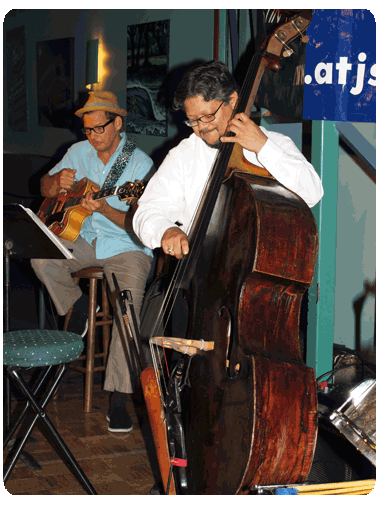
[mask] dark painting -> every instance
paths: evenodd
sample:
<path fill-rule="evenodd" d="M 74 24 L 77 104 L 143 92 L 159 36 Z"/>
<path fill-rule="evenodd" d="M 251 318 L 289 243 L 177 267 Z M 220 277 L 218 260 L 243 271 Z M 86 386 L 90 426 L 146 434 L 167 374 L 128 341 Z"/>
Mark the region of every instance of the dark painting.
<path fill-rule="evenodd" d="M 66 38 L 42 42 L 37 42 L 37 88 L 38 110 L 38 126 L 65 128 L 73 129 L 74 123 L 73 79 L 74 38 Z"/>
<path fill-rule="evenodd" d="M 6 42 L 7 66 L 7 95 L 8 99 L 9 115 L 8 119 L 11 130 L 15 132 L 24 132 L 28 131 L 28 111 L 27 96 L 26 73 L 26 57 L 25 34 L 25 25 L 7 32 Z"/>
<path fill-rule="evenodd" d="M 154 22 L 128 26 L 127 31 L 128 48 L 127 55 L 127 109 L 128 113 L 126 131 L 133 133 L 167 137 L 167 119 L 166 94 L 163 88 L 168 69 L 169 37 L 169 20 Z"/>

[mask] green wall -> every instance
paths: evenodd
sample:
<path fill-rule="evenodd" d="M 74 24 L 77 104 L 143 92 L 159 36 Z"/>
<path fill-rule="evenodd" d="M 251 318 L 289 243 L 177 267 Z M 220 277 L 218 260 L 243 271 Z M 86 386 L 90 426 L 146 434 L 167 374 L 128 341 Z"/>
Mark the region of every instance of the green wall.
<path fill-rule="evenodd" d="M 4 48 L 6 32 L 15 27 L 26 26 L 27 66 L 27 79 L 29 114 L 29 132 L 21 133 L 11 132 L 7 124 L 7 102 L 5 93 L 4 108 L 4 150 L 50 156 L 54 156 L 59 148 L 77 141 L 77 135 L 66 129 L 39 127 L 37 113 L 36 66 L 36 42 L 71 37 L 75 37 L 74 86 L 74 101 L 78 101 L 78 93 L 85 91 L 85 62 L 86 44 L 98 31 L 102 34 L 111 56 L 109 63 L 111 67 L 111 74 L 105 88 L 115 93 L 121 106 L 126 107 L 126 77 L 127 25 L 170 19 L 170 35 L 169 70 L 187 64 L 196 59 L 211 60 L 213 55 L 213 27 L 214 13 L 212 9 L 199 10 L 185 9 L 154 9 L 70 10 L 59 9 L 53 10 L 11 10 L 5 17 L 3 26 Z M 167 139 L 161 137 L 136 135 L 139 147 L 150 155 L 162 146 Z M 169 123 L 168 130 L 168 138 L 174 137 L 177 132 L 176 127 Z"/>
<path fill-rule="evenodd" d="M 350 348 L 355 349 L 355 343 L 360 332 L 360 352 L 365 359 L 375 363 L 374 337 L 375 311 L 375 300 L 373 295 L 367 293 L 360 316 L 360 326 L 356 330 L 356 314 L 360 312 L 357 306 L 364 294 L 364 285 L 366 281 L 374 283 L 376 274 L 376 184 L 366 173 L 362 168 L 362 164 L 357 157 L 350 154 L 341 146 L 339 152 L 337 218 L 336 263 L 336 281 L 334 343 L 345 345 Z M 372 123 L 352 123 L 358 130 L 375 147 L 376 124 Z"/>

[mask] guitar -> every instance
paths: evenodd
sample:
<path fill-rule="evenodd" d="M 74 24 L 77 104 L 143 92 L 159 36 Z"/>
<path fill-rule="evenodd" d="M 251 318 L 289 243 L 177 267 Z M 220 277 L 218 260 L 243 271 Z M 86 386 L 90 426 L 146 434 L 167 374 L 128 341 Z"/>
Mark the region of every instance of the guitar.
<path fill-rule="evenodd" d="M 142 194 L 145 188 L 145 183 L 138 180 L 134 182 L 127 182 L 123 185 L 114 187 L 109 189 L 101 190 L 98 185 L 87 178 L 84 178 L 74 184 L 68 192 L 62 192 L 53 198 L 46 198 L 43 202 L 37 214 L 41 221 L 55 234 L 59 237 L 71 241 L 75 241 L 79 234 L 85 219 L 93 213 L 81 206 L 81 202 L 87 192 L 95 192 L 92 197 L 95 200 L 116 196 L 122 201 L 129 201 L 125 204 L 134 205 Z"/>

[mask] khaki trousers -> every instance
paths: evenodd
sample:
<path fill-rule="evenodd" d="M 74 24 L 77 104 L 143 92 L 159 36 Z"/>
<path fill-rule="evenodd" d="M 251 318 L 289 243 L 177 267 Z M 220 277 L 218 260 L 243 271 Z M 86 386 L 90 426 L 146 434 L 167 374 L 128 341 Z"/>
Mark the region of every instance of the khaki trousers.
<path fill-rule="evenodd" d="M 72 242 L 61 240 L 67 248 L 71 249 L 76 260 L 32 259 L 31 264 L 37 276 L 46 287 L 55 305 L 59 315 L 65 315 L 82 294 L 81 289 L 74 283 L 71 273 L 83 268 L 96 266 L 103 268 L 110 290 L 110 298 L 114 311 L 115 320 L 112 329 L 112 334 L 106 371 L 104 389 L 108 391 L 116 391 L 126 393 L 133 393 L 136 381 L 136 372 L 135 363 L 130 352 L 124 324 L 119 307 L 112 278 L 112 272 L 116 277 L 121 291 L 129 289 L 132 295 L 135 312 L 138 320 L 143 299 L 146 282 L 150 271 L 152 258 L 140 251 L 130 251 L 105 259 L 97 259 L 95 255 L 95 248 L 79 236 L 76 241 Z"/>

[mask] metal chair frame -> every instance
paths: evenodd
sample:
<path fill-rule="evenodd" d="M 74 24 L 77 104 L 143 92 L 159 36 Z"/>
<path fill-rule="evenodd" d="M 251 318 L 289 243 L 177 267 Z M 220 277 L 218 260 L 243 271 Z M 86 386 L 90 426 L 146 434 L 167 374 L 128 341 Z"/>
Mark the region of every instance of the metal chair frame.
<path fill-rule="evenodd" d="M 40 404 L 37 400 L 36 396 L 47 381 L 54 366 L 50 365 L 45 368 L 33 391 L 29 387 L 24 381 L 19 371 L 25 369 L 17 366 L 7 366 L 7 370 L 11 379 L 20 390 L 26 400 L 26 404 L 18 418 L 11 426 L 4 440 L 4 449 L 17 429 L 21 424 L 29 407 L 33 409 L 35 414 L 26 431 L 20 441 L 12 451 L 12 455 L 8 464 L 6 463 L 4 467 L 3 479 L 5 484 L 9 477 L 22 451 L 38 420 L 40 420 L 48 434 L 57 448 L 56 450 L 61 453 L 64 462 L 71 472 L 88 494 L 97 495 L 95 490 L 54 426 L 46 413 L 45 408 L 56 390 L 68 366 L 68 363 L 62 363 L 57 374 L 53 377 L 53 381 L 42 398 Z"/>

